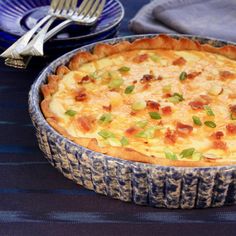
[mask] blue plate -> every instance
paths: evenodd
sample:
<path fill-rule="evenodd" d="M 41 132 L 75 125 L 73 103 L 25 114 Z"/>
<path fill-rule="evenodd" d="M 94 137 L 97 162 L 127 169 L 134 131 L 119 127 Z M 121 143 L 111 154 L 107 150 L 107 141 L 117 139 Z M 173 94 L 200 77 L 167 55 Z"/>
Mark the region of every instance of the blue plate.
<path fill-rule="evenodd" d="M 49 8 L 50 0 L 30 0 L 5 0 L 0 2 L 0 48 L 3 49 L 11 45 L 20 36 L 30 29 L 43 17 L 47 14 Z M 102 14 L 96 25 L 92 28 L 82 27 L 75 25 L 67 28 L 51 39 L 46 43 L 45 48 L 46 52 L 47 52 L 53 49 L 69 48 L 78 47 L 78 46 L 93 42 L 100 38 L 104 39 L 109 37 L 115 34 L 124 15 L 124 9 L 121 3 L 117 0 L 107 0 Z M 79 0 L 78 5 L 80 4 L 82 0 Z"/>

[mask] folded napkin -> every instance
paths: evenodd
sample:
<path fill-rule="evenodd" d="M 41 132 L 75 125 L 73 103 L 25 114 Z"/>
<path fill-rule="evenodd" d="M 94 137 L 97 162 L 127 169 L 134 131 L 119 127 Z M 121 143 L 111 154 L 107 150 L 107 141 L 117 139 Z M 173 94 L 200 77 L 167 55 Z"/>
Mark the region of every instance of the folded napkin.
<path fill-rule="evenodd" d="M 131 31 L 138 34 L 145 33 L 178 33 L 189 34 L 212 37 L 236 42 L 236 0 L 168 0 L 170 1 L 162 0 L 154 0 L 142 8 L 130 22 L 129 27 Z"/>

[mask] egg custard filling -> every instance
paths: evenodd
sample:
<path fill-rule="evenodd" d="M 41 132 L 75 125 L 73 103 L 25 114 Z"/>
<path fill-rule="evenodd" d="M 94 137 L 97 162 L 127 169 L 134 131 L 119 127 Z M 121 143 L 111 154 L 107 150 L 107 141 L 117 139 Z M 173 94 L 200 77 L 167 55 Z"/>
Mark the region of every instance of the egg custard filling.
<path fill-rule="evenodd" d="M 188 39 L 178 40 L 162 35 L 155 38 L 137 40 L 133 43 L 123 42 L 116 45 L 98 45 L 92 53 L 85 52 L 79 53 L 71 60 L 68 66 L 60 66 L 55 75 L 49 75 L 47 84 L 42 85 L 42 92 L 45 97 L 40 106 L 49 124 L 61 134 L 75 142 L 92 150 L 116 157 L 129 160 L 163 165 L 178 166 L 206 166 L 236 164 L 236 50 L 233 46 L 229 48 L 214 48 L 208 45 L 202 45 Z"/>

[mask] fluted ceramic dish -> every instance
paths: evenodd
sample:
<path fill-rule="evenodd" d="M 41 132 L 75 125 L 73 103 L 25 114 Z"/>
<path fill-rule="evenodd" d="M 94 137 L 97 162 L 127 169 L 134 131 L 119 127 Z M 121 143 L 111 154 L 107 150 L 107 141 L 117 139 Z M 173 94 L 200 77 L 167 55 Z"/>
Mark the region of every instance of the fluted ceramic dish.
<path fill-rule="evenodd" d="M 217 207 L 236 203 L 236 166 L 204 167 L 167 167 L 156 165 L 128 161 L 105 155 L 88 149 L 72 142 L 55 131 L 46 121 L 40 109 L 40 103 L 41 99 L 40 86 L 46 82 L 47 75 L 53 73 L 58 66 L 62 64 L 66 64 L 70 59 L 74 55 L 79 51 L 90 51 L 96 44 L 92 44 L 68 53 L 51 63 L 39 76 L 32 86 L 29 96 L 29 111 L 34 125 L 36 129 L 36 134 L 40 148 L 49 162 L 65 176 L 88 189 L 93 190 L 98 193 L 107 195 L 111 197 L 125 201 L 131 201 L 137 204 L 157 207 L 176 208 L 196 208 Z M 230 44 L 226 42 L 213 39 L 189 36 L 185 36 L 197 40 L 201 43 L 207 43 L 217 47 Z M 148 37 L 152 37 L 157 35 L 142 35 L 136 36 L 126 37 L 103 41 L 106 43 L 113 44 L 125 40 L 133 41 L 138 38 Z M 170 35 L 175 38 L 179 38 L 183 36 Z"/>

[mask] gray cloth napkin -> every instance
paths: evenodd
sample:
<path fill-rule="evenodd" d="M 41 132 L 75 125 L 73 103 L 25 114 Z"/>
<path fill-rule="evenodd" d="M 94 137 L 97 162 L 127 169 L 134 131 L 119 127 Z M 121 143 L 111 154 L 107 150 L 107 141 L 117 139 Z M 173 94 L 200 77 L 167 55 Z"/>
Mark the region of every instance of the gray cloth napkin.
<path fill-rule="evenodd" d="M 142 8 L 130 22 L 129 27 L 131 31 L 138 34 L 145 33 L 181 33 L 212 37 L 236 42 L 236 0 L 171 0 L 167 1 L 163 0 L 154 0 Z"/>

